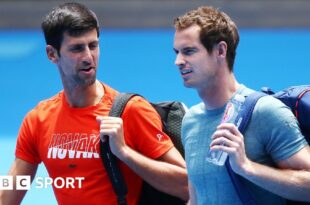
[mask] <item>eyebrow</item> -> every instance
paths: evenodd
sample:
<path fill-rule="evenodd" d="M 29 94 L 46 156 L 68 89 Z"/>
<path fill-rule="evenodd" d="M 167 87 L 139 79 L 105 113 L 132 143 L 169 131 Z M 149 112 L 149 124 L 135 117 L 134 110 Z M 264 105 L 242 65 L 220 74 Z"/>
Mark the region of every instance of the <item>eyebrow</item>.
<path fill-rule="evenodd" d="M 186 47 L 182 47 L 184 48 L 180 49 L 181 51 L 192 50 L 198 50 L 198 48 L 194 46 L 188 46 Z M 174 52 L 177 52 L 175 53 L 179 52 L 177 49 L 173 48 Z"/>
<path fill-rule="evenodd" d="M 187 47 L 185 47 L 181 49 L 181 52 L 196 51 L 199 49 L 197 47 L 189 46 Z"/>
<path fill-rule="evenodd" d="M 193 46 L 186 46 L 188 47 L 184 47 L 182 50 L 195 49 L 197 49 L 197 47 Z"/>

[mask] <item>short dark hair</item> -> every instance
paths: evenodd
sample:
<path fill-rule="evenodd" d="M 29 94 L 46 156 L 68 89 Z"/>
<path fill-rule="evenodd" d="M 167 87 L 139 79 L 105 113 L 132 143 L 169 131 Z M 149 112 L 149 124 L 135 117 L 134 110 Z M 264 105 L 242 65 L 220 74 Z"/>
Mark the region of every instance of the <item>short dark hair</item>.
<path fill-rule="evenodd" d="M 43 21 L 41 26 L 44 33 L 46 44 L 52 46 L 56 49 L 59 55 L 60 46 L 62 42 L 64 33 L 67 32 L 71 36 L 78 36 L 93 29 L 97 29 L 97 35 L 99 38 L 99 25 L 98 20 L 94 12 L 89 9 L 84 5 L 79 3 L 64 3 L 52 9 L 45 17 Z"/>
<path fill-rule="evenodd" d="M 215 45 L 224 40 L 227 44 L 227 53 L 226 60 L 230 71 L 233 71 L 233 67 L 236 54 L 236 50 L 239 42 L 239 35 L 236 24 L 230 19 L 228 15 L 223 12 L 220 12 L 219 10 L 209 6 L 205 6 L 203 7 L 199 7 L 195 9 L 188 12 L 182 16 L 178 17 L 174 20 L 174 25 L 176 30 L 182 30 L 194 25 L 198 25 L 201 29 L 200 34 L 200 40 L 208 52 L 212 52 Z"/>

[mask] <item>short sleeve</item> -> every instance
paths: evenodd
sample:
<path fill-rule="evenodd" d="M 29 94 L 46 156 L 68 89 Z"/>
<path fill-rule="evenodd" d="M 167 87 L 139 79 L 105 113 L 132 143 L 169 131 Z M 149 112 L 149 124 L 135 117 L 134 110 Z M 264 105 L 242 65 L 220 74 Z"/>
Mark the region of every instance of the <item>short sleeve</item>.
<path fill-rule="evenodd" d="M 162 123 L 159 115 L 153 107 L 146 100 L 141 97 L 135 97 L 130 100 L 125 108 L 123 115 L 125 140 L 127 144 L 137 151 L 148 157 L 155 159 L 161 156 L 172 148 L 173 144 L 167 134 L 162 131 Z"/>
<path fill-rule="evenodd" d="M 301 132 L 299 127 L 298 122 L 293 114 L 289 108 L 280 101 L 272 97 L 268 96 L 261 98 L 258 102 L 258 104 L 255 108 L 254 112 L 257 112 L 257 121 L 260 125 L 261 130 L 260 131 L 261 140 L 265 147 L 266 151 L 270 154 L 274 161 L 278 161 L 286 159 L 290 157 L 308 144 Z"/>
<path fill-rule="evenodd" d="M 15 153 L 16 157 L 26 161 L 33 164 L 37 164 L 41 162 L 38 152 L 37 147 L 38 143 L 35 137 L 36 124 L 34 116 L 33 111 L 29 113 L 28 113 L 24 119 L 20 128 L 17 140 Z"/>

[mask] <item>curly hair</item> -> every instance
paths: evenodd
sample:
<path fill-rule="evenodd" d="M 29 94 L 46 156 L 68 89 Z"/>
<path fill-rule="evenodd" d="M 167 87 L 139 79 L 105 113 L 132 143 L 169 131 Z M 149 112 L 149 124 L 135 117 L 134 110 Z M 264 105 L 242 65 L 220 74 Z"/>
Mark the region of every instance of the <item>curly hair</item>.
<path fill-rule="evenodd" d="M 232 21 L 228 15 L 212 7 L 208 6 L 203 6 L 196 9 L 192 10 L 181 16 L 177 17 L 174 21 L 174 26 L 176 30 L 182 30 L 194 25 L 198 25 L 201 29 L 200 34 L 200 40 L 208 52 L 212 52 L 214 45 L 218 44 L 221 41 L 225 41 L 227 45 L 227 54 L 226 59 L 229 69 L 233 72 L 233 67 L 236 54 L 236 50 L 239 42 L 239 35 L 238 30 L 236 24 Z"/>

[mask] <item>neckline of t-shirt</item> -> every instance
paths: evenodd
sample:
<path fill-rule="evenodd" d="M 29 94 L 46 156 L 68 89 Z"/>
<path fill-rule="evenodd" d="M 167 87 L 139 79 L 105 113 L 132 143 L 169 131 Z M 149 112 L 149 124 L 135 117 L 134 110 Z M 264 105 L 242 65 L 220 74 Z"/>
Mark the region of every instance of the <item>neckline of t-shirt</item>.
<path fill-rule="evenodd" d="M 204 109 L 206 116 L 214 116 L 219 115 L 223 113 L 230 99 L 232 99 L 236 94 L 238 94 L 242 95 L 242 94 L 244 91 L 246 87 L 242 84 L 239 84 L 241 85 L 237 88 L 236 92 L 232 95 L 232 98 L 231 98 L 221 107 L 216 109 L 210 110 L 208 110 L 206 109 L 204 104 L 203 103 Z"/>
<path fill-rule="evenodd" d="M 103 103 L 105 103 L 109 101 L 109 97 L 108 90 L 105 85 L 101 82 L 100 82 L 104 90 L 104 94 L 101 98 L 99 102 L 97 104 L 85 107 L 77 108 L 79 107 L 71 107 L 67 101 L 66 98 L 64 91 L 63 91 L 61 95 L 64 107 L 74 112 L 81 112 L 86 111 L 95 110 Z"/>

